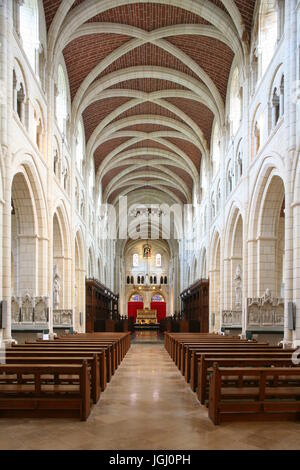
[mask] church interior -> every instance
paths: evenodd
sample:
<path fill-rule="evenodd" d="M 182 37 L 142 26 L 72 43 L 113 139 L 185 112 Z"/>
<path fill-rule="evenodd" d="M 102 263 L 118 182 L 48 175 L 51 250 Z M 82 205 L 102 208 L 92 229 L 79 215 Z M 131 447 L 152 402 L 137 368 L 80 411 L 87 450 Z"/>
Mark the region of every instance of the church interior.
<path fill-rule="evenodd" d="M 128 449 L 237 450 L 300 450 L 300 1 L 292 0 L 4 0 L 0 1 L 0 450 L 124 450 Z"/>

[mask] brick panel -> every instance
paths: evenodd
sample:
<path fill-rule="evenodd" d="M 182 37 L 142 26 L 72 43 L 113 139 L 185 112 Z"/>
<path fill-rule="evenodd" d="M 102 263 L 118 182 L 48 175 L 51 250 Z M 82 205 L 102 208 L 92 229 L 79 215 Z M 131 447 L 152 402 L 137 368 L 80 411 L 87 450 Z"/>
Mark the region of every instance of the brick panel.
<path fill-rule="evenodd" d="M 165 80 L 152 78 L 141 78 L 137 79 L 127 80 L 109 87 L 109 89 L 123 89 L 136 90 L 148 93 L 154 92 L 162 90 L 186 90 L 185 86 L 182 86 L 177 83 Z"/>
<path fill-rule="evenodd" d="M 192 178 L 188 172 L 180 168 L 170 165 L 165 165 L 165 167 L 183 179 L 183 180 L 191 190 L 192 186 L 193 188 L 193 182 Z"/>
<path fill-rule="evenodd" d="M 131 186 L 129 185 L 116 190 L 112 193 L 108 199 L 108 203 L 112 203 L 113 200 L 121 194 L 127 189 Z M 179 199 L 182 203 L 183 203 L 187 202 L 184 196 L 180 191 L 168 186 L 164 186 L 165 190 L 170 192 L 172 191 Z M 149 186 L 145 186 L 145 190 L 149 189 L 150 186 L 151 188 L 151 181 L 148 179 L 144 179 L 144 183 L 148 183 Z M 143 191 L 143 188 L 139 188 L 139 191 Z M 129 196 L 130 198 L 130 194 L 129 192 Z"/>
<path fill-rule="evenodd" d="M 164 150 L 169 151 L 169 148 L 150 139 L 146 139 L 142 141 L 131 146 L 126 149 L 129 150 L 137 148 L 151 148 L 160 149 Z"/>
<path fill-rule="evenodd" d="M 61 1 L 62 0 L 43 0 L 43 3 L 45 15 L 47 30 L 48 30 L 54 17 L 56 12 L 60 5 Z"/>
<path fill-rule="evenodd" d="M 130 185 L 119 188 L 118 188 L 111 193 L 108 199 L 108 204 L 111 204 L 114 200 L 119 195 L 124 191 L 130 187 Z"/>
<path fill-rule="evenodd" d="M 130 139 L 126 137 L 124 138 L 117 138 L 109 140 L 106 142 L 97 147 L 96 151 L 94 153 L 95 167 L 97 173 L 97 171 L 99 166 L 107 155 L 111 152 L 116 148 L 128 140 Z"/>
<path fill-rule="evenodd" d="M 98 21 L 119 23 L 139 27 L 145 30 L 150 31 L 157 28 L 177 24 L 209 24 L 204 19 L 186 10 L 172 6 L 161 5 L 157 4 L 137 4 L 129 5 L 111 9 L 89 20 L 93 22 Z M 248 33 L 252 32 L 251 31 L 253 15 L 256 0 L 234 0 L 240 11 Z M 45 13 L 47 28 L 48 29 L 62 0 L 43 0 L 44 9 Z M 223 4 L 220 0 L 210 0 L 225 12 L 226 10 Z M 85 1 L 83 0 L 76 0 L 72 6 L 71 10 Z"/>
<path fill-rule="evenodd" d="M 114 168 L 104 175 L 103 179 L 102 180 L 102 189 L 105 190 L 105 189 L 112 179 L 118 175 L 121 172 L 127 168 L 131 167 L 129 166 L 131 165 L 122 165 L 122 163 L 120 163 L 117 168 Z"/>
<path fill-rule="evenodd" d="M 111 9 L 96 16 L 88 21 L 95 22 L 108 22 L 124 24 L 140 28 L 147 31 L 151 31 L 159 28 L 177 24 L 210 24 L 206 21 L 197 15 L 186 10 L 169 5 L 157 4 L 151 4 L 150 2 L 146 4 L 137 3 Z"/>
<path fill-rule="evenodd" d="M 250 38 L 253 21 L 253 17 L 256 0 L 235 0 L 235 2 L 239 9 L 241 13 L 247 31 Z"/>
<path fill-rule="evenodd" d="M 177 121 L 184 122 L 174 114 L 165 108 L 154 103 L 149 102 L 145 102 L 145 103 L 140 104 L 121 114 L 118 117 L 114 122 L 119 120 L 122 119 L 134 116 L 143 115 L 157 115 L 177 120 Z"/>
<path fill-rule="evenodd" d="M 211 132 L 214 115 L 206 106 L 202 104 L 192 100 L 179 98 L 170 98 L 166 100 L 180 109 L 192 119 L 202 130 L 207 142 L 208 146 L 210 146 Z"/>
<path fill-rule="evenodd" d="M 175 188 L 174 187 L 164 186 L 165 190 L 168 191 L 168 190 L 176 195 L 182 203 L 186 203 L 187 202 L 185 197 L 183 193 Z"/>
<path fill-rule="evenodd" d="M 103 100 L 99 100 L 87 107 L 83 113 L 83 119 L 85 128 L 86 140 L 87 143 L 92 133 L 99 123 L 115 109 L 130 100 L 129 98 L 116 97 L 118 98 L 108 98 Z"/>
<path fill-rule="evenodd" d="M 175 57 L 153 44 L 147 43 L 129 52 L 117 60 L 103 71 L 100 76 L 101 77 L 113 72 L 127 68 L 137 66 L 151 66 L 166 67 L 183 73 L 194 78 L 198 79 L 197 75 L 192 72 L 188 67 Z"/>
<path fill-rule="evenodd" d="M 200 172 L 200 164 L 202 156 L 200 149 L 194 145 L 194 144 L 178 138 L 168 137 L 167 140 L 168 140 L 173 144 L 175 145 L 189 156 L 195 165 L 197 169 L 198 172 Z"/>
<path fill-rule="evenodd" d="M 145 132 L 149 133 L 154 132 L 169 131 L 173 131 L 175 130 L 167 126 L 158 125 L 154 124 L 139 124 L 137 125 L 129 126 L 123 129 L 124 130 L 132 131 Z"/>
<path fill-rule="evenodd" d="M 225 103 L 228 79 L 234 55 L 230 48 L 216 39 L 204 37 L 200 37 L 195 35 L 170 36 L 167 40 L 171 43 L 190 56 L 209 76 L 214 81 Z"/>
<path fill-rule="evenodd" d="M 92 69 L 108 55 L 123 44 L 130 40 L 131 37 L 113 34 L 99 34 L 97 35 L 89 35 L 78 38 L 69 43 L 63 52 L 67 68 L 70 85 L 71 97 L 73 99 L 79 87 L 88 74 L 92 71 Z"/>

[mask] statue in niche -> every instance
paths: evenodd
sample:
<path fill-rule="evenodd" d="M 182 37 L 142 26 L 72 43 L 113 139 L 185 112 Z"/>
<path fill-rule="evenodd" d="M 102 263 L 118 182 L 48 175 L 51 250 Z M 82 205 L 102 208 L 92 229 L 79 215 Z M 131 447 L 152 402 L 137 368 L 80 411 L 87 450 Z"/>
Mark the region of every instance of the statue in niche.
<path fill-rule="evenodd" d="M 149 244 L 147 244 L 143 246 L 143 257 L 146 258 L 150 258 L 151 256 L 151 248 Z"/>
<path fill-rule="evenodd" d="M 25 322 L 32 322 L 33 318 L 33 300 L 28 289 L 27 288 L 26 293 L 22 300 L 22 321 Z"/>
<path fill-rule="evenodd" d="M 235 305 L 237 308 L 241 308 L 242 304 L 242 274 L 241 267 L 239 264 L 236 269 L 234 280 L 235 286 Z"/>
<path fill-rule="evenodd" d="M 268 288 L 267 288 L 262 298 L 262 302 L 263 304 L 268 303 L 273 303 L 273 300 L 271 290 Z"/>
<path fill-rule="evenodd" d="M 54 268 L 53 288 L 53 308 L 54 310 L 58 308 L 60 301 L 60 278 L 57 265 L 55 265 Z"/>

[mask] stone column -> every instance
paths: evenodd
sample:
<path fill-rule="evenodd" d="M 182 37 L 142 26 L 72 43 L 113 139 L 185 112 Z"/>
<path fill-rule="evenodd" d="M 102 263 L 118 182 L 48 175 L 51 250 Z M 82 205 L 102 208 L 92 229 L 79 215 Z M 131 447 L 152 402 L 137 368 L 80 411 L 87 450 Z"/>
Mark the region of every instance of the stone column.
<path fill-rule="evenodd" d="M 13 11 L 14 23 L 14 27 L 19 38 L 20 38 L 20 7 L 24 4 L 24 0 L 13 0 Z"/>
<path fill-rule="evenodd" d="M 293 343 L 294 347 L 300 347 L 300 181 L 299 168 L 300 161 L 298 160 L 297 170 L 294 174 L 295 179 L 296 177 L 294 192 L 294 199 L 292 207 L 293 215 L 293 238 L 294 242 L 293 265 L 293 301 L 296 307 L 296 329 L 293 333 Z M 293 86 L 293 92 L 298 94 L 298 96 L 292 96 L 293 102 L 298 104 L 296 111 L 296 120 L 295 124 L 296 140 L 296 147 L 295 162 L 297 157 L 299 158 L 300 141 L 299 128 L 300 128 L 299 124 L 299 82 L 297 83 L 298 89 Z M 294 54 L 299 53 L 300 38 L 295 45 Z M 297 1 L 297 10 L 295 11 L 294 16 L 299 18 L 300 10 L 300 5 Z M 285 80 L 285 88 L 286 90 L 287 84 Z M 295 58 L 295 64 L 296 62 L 296 56 Z"/>
<path fill-rule="evenodd" d="M 52 142 L 55 119 L 55 89 L 53 71 L 48 64 L 47 77 L 48 75 L 47 86 L 48 95 L 47 118 L 47 165 L 48 163 L 47 178 L 48 182 L 47 187 L 48 222 L 48 258 L 47 287 L 49 294 L 49 331 L 51 335 L 53 332 L 53 210 L 54 178 L 52 158 L 53 158 L 53 142 Z M 74 286 L 73 292 L 75 296 L 75 278 L 72 286 Z M 65 291 L 62 296 L 65 297 Z"/>
<path fill-rule="evenodd" d="M 3 94 L 3 100 L 1 104 L 1 138 L 2 150 L 4 161 L 4 195 L 3 218 L 3 278 L 2 282 L 3 288 L 2 292 L 3 296 L 3 300 L 7 302 L 7 325 L 3 332 L 3 342 L 9 345 L 12 341 L 11 330 L 11 178 L 11 153 L 10 142 L 12 141 L 11 130 L 11 126 L 13 103 L 12 89 L 13 81 L 13 70 L 11 48 L 8 38 L 12 35 L 10 33 L 13 27 L 12 20 L 11 2 L 4 1 L 0 1 L 0 42 L 1 40 L 0 60 L 1 64 L 0 69 L 0 78 Z"/>
<path fill-rule="evenodd" d="M 285 56 L 286 60 L 285 67 L 285 76 L 286 80 L 285 93 L 285 100 L 286 104 L 285 115 L 285 122 L 287 141 L 287 151 L 285 164 L 286 172 L 286 177 L 285 186 L 286 190 L 285 197 L 285 309 L 284 332 L 284 344 L 290 346 L 293 340 L 292 333 L 288 328 L 288 303 L 293 300 L 293 216 L 291 207 L 292 201 L 292 163 L 295 157 L 296 145 L 296 106 L 293 94 L 293 89 L 292 85 L 296 80 L 296 53 L 297 27 L 296 22 L 297 18 L 295 9 L 296 5 L 296 0 L 289 0 L 285 5 L 285 33 L 286 47 Z"/>

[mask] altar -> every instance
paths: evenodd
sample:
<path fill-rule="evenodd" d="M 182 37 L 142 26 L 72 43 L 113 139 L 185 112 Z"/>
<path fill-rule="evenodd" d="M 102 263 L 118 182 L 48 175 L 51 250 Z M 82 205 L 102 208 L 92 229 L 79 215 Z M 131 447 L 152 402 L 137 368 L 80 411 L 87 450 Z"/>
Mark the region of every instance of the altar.
<path fill-rule="evenodd" d="M 137 310 L 136 323 L 138 325 L 156 325 L 158 324 L 157 319 L 157 310 L 154 310 L 146 308 L 144 309 L 139 309 Z"/>

